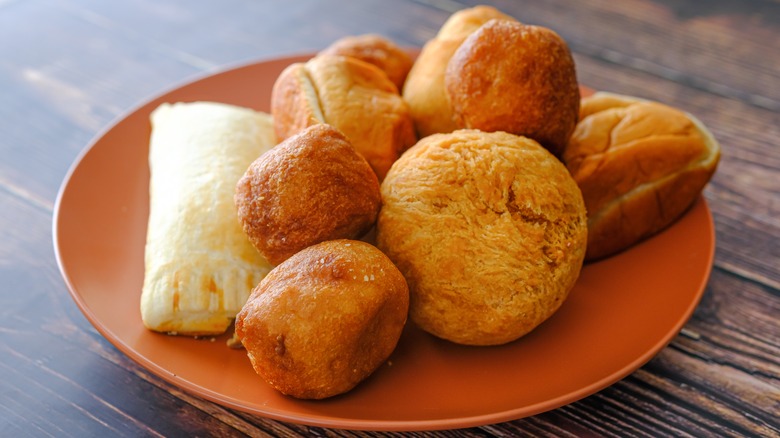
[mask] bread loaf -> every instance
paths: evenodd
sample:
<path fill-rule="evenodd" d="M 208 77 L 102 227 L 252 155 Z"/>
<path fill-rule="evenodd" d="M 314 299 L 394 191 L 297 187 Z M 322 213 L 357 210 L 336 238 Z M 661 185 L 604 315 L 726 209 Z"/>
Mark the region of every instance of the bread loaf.
<path fill-rule="evenodd" d="M 711 133 L 700 121 L 691 115 L 668 106 L 631 97 L 600 92 L 582 100 L 579 122 L 563 155 L 564 162 L 582 191 L 588 213 L 588 241 L 587 260 L 594 260 L 617 253 L 658 232 L 677 220 L 699 196 L 716 169 L 720 156 L 720 146 Z"/>

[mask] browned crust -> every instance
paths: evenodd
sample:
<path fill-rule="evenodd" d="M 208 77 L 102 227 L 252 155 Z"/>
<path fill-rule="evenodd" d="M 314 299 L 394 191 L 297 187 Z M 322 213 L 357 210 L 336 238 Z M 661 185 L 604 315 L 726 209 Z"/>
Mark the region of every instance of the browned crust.
<path fill-rule="evenodd" d="M 563 159 L 582 191 L 589 216 L 589 239 L 587 260 L 594 260 L 614 254 L 627 248 L 667 227 L 681 216 L 698 197 L 716 170 L 720 152 L 719 146 L 707 129 L 691 116 L 669 106 L 606 93 L 599 93 L 583 100 L 583 118 L 579 123 L 564 154 Z"/>
<path fill-rule="evenodd" d="M 445 76 L 445 85 L 457 121 L 462 126 L 490 132 L 503 131 L 532 138 L 542 144 L 556 156 L 560 156 L 578 120 L 580 97 L 574 62 L 566 43 L 553 31 L 544 27 L 525 25 L 511 20 L 490 20 L 469 36 L 453 55 L 448 64 Z"/>
<path fill-rule="evenodd" d="M 398 90 L 401 90 L 413 63 L 411 56 L 392 41 L 379 35 L 373 34 L 366 34 L 362 35 L 350 36 L 339 39 L 322 51 L 320 55 L 339 55 L 352 57 L 376 66 L 385 73 Z"/>
<path fill-rule="evenodd" d="M 324 118 L 327 122 L 342 131 L 350 140 L 355 148 L 369 163 L 381 181 L 395 160 L 417 141 L 408 107 L 384 73 L 374 66 L 356 59 L 342 56 L 323 56 L 316 56 L 305 65 L 317 89 Z"/>
<path fill-rule="evenodd" d="M 250 241 L 271 264 L 278 264 L 306 247 L 325 240 L 359 237 L 373 226 L 380 206 L 379 185 L 377 178 L 365 160 L 354 149 L 344 135 L 330 125 L 320 124 L 310 127 L 281 143 L 251 164 L 236 186 L 235 200 L 239 219 Z"/>
<path fill-rule="evenodd" d="M 271 271 L 257 287 L 236 319 L 236 333 L 245 347 L 255 370 L 269 384 L 284 394 L 303 399 L 320 399 L 347 392 L 371 374 L 386 361 L 396 346 L 407 317 L 409 298 L 408 288 L 402 275 L 387 257 L 374 247 L 364 242 L 345 240 L 324 242 L 301 251 Z"/>
<path fill-rule="evenodd" d="M 416 142 L 413 123 L 407 106 L 386 74 L 375 66 L 351 57 L 330 55 L 318 55 L 304 64 L 287 69 L 277 80 L 272 98 L 272 113 L 278 139 L 282 140 L 315 123 L 327 123 L 342 131 L 349 139 L 353 146 L 368 162 L 380 180 L 401 153 Z"/>
<path fill-rule="evenodd" d="M 316 94 L 316 90 L 303 63 L 295 63 L 285 68 L 275 82 L 272 90 L 271 107 L 274 123 L 274 130 L 277 140 L 281 141 L 308 127 L 318 123 L 324 123 L 319 106 L 319 99 Z"/>
<path fill-rule="evenodd" d="M 457 49 L 469 35 L 489 20 L 498 18 L 512 20 L 513 18 L 490 6 L 478 6 L 473 8 L 463 9 L 451 15 L 441 28 L 436 36 L 425 44 L 408 75 L 402 93 L 409 106 L 417 133 L 420 138 L 436 133 L 447 133 L 462 127 L 455 119 L 444 84 L 444 77 L 448 62 Z"/>

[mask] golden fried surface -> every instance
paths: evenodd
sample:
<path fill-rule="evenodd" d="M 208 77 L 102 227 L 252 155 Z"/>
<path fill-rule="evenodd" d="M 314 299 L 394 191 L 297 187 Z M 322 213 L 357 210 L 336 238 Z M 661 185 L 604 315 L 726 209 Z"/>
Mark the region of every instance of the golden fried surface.
<path fill-rule="evenodd" d="M 336 240 L 321 243 L 303 250 L 272 270 L 254 291 L 236 319 L 236 332 L 245 347 L 256 372 L 273 387 L 283 393 L 297 398 L 320 399 L 347 392 L 366 378 L 385 362 L 395 348 L 407 317 L 409 298 L 408 288 L 402 275 L 387 257 L 371 245 L 360 241 Z"/>
<path fill-rule="evenodd" d="M 281 143 L 254 161 L 236 185 L 234 198 L 239 219 L 250 241 L 270 262 L 276 265 L 306 247 L 325 240 L 359 237 L 373 227 L 380 205 L 379 184 L 376 176 L 364 158 L 357 153 L 343 134 L 330 125 L 320 124 L 310 127 Z"/>
<path fill-rule="evenodd" d="M 449 60 L 444 80 L 455 117 L 461 127 L 490 131 L 503 131 L 532 138 L 559 157 L 578 121 L 580 97 L 574 62 L 565 41 L 553 31 L 544 27 L 525 25 L 515 21 L 494 19 L 486 23 L 468 37 Z"/>
<path fill-rule="evenodd" d="M 461 127 L 455 119 L 447 94 L 444 81 L 447 64 L 454 53 L 468 36 L 489 20 L 498 18 L 510 20 L 514 19 L 493 7 L 481 5 L 474 7 L 460 10 L 451 15 L 434 38 L 428 41 L 422 49 L 407 77 L 402 93 L 404 100 L 408 103 L 417 133 L 420 138 L 436 133 L 448 133 Z"/>
<path fill-rule="evenodd" d="M 407 278 L 411 293 L 410 316 L 416 324 L 435 335 L 462 344 L 485 345 L 507 343 L 527 333 L 554 313 L 564 301 L 579 275 L 586 247 L 586 214 L 580 191 L 563 165 L 535 141 L 505 133 L 486 133 L 475 130 L 461 130 L 448 134 L 437 134 L 423 139 L 396 162 L 381 186 L 383 206 L 377 224 L 377 243 Z"/>

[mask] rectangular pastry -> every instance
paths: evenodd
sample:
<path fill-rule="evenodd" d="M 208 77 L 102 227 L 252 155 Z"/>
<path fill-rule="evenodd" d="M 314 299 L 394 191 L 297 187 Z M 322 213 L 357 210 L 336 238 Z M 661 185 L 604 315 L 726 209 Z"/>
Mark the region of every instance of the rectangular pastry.
<path fill-rule="evenodd" d="M 150 176 L 150 207 L 145 254 L 145 274 L 141 298 L 141 312 L 144 325 L 151 330 L 179 335 L 213 335 L 225 332 L 253 289 L 272 267 L 250 243 L 238 222 L 233 197 L 236 184 L 253 160 L 275 145 L 272 120 L 269 114 L 220 103 L 195 102 L 189 103 L 161 104 L 151 115 L 152 130 L 149 155 Z"/>

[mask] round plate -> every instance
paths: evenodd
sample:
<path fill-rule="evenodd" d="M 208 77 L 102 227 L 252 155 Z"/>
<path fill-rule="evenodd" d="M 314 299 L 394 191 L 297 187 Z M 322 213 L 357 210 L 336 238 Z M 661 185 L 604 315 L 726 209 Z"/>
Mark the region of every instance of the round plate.
<path fill-rule="evenodd" d="M 667 230 L 621 254 L 584 267 L 578 282 L 559 311 L 530 334 L 512 343 L 496 347 L 465 347 L 438 340 L 409 324 L 389 361 L 350 393 L 321 401 L 301 401 L 278 394 L 255 374 L 244 351 L 227 349 L 226 336 L 202 340 L 156 334 L 143 327 L 139 307 L 144 268 L 144 249 L 148 210 L 148 145 L 150 133 L 149 113 L 162 102 L 211 100 L 269 111 L 271 87 L 284 66 L 309 56 L 297 56 L 240 66 L 190 82 L 139 106 L 98 136 L 76 161 L 63 184 L 57 200 L 53 229 L 57 261 L 73 298 L 88 319 L 112 344 L 151 372 L 188 391 L 225 406 L 279 420 L 336 428 L 387 430 L 412 430 L 458 428 L 500 422 L 532 415 L 568 404 L 603 389 L 645 364 L 679 332 L 701 298 L 711 269 L 715 243 L 711 213 L 701 197 L 687 214 Z"/>

